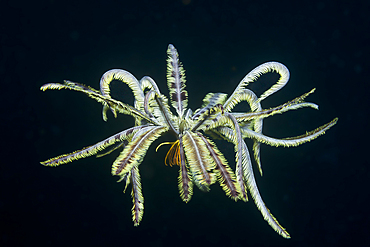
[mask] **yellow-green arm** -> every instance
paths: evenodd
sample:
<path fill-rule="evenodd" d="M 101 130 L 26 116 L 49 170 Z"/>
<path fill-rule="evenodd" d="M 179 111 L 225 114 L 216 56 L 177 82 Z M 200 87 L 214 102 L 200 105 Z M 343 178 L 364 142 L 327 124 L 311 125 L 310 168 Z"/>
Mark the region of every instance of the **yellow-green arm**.
<path fill-rule="evenodd" d="M 311 131 L 299 136 L 281 139 L 278 139 L 266 136 L 255 132 L 246 128 L 247 129 L 242 129 L 243 137 L 244 138 L 250 138 L 255 139 L 259 142 L 264 143 L 271 146 L 279 146 L 290 147 L 297 146 L 315 139 L 320 136 L 324 134 L 329 129 L 337 123 L 338 119 L 337 117 L 330 122 L 315 129 L 315 130 Z"/>
<path fill-rule="evenodd" d="M 145 114 L 139 110 L 129 105 L 113 99 L 109 96 L 105 96 L 101 94 L 96 90 L 90 87 L 74 82 L 69 81 L 65 81 L 64 84 L 56 83 L 50 83 L 43 85 L 40 89 L 43 91 L 50 89 L 56 90 L 64 89 L 68 89 L 85 93 L 85 94 L 94 99 L 98 102 L 113 109 L 113 112 L 116 116 L 116 110 L 120 113 L 130 115 L 136 118 L 140 118 L 144 119 L 150 123 L 158 125 L 155 121 L 151 119 Z M 103 111 L 103 116 L 105 111 L 106 107 Z"/>
<path fill-rule="evenodd" d="M 152 143 L 154 141 L 163 133 L 169 129 L 167 127 L 159 126 L 147 126 L 136 132 L 132 139 L 121 153 L 114 162 L 112 168 L 112 175 L 124 176 L 128 172 L 132 169 L 132 167 L 141 163 L 148 149 Z"/>
<path fill-rule="evenodd" d="M 138 165 L 134 165 L 134 166 L 131 170 L 131 179 L 132 187 L 131 194 L 133 203 L 132 212 L 132 217 L 134 224 L 134 226 L 138 226 L 140 224 L 144 211 L 144 198 L 142 193 L 142 189 L 140 176 L 139 172 Z"/>
<path fill-rule="evenodd" d="M 98 143 L 84 148 L 68 154 L 64 154 L 47 160 L 39 163 L 46 166 L 57 166 L 71 162 L 79 159 L 88 157 L 94 155 L 112 145 L 118 142 L 122 142 L 123 141 L 131 138 L 135 132 L 136 132 L 146 126 L 136 126 L 123 131 L 116 134 Z"/>

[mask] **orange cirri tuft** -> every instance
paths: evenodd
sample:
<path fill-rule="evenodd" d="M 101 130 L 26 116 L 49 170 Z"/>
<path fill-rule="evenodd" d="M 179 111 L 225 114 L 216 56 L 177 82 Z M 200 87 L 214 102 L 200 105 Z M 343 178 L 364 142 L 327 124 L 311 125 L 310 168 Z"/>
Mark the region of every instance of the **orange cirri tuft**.
<path fill-rule="evenodd" d="M 172 166 L 176 165 L 180 166 L 181 162 L 180 149 L 179 147 L 180 143 L 178 139 L 177 141 L 173 142 L 164 142 L 158 145 L 156 149 L 157 152 L 162 145 L 171 144 L 172 144 L 169 150 L 166 155 L 165 160 L 165 165 L 168 166 L 168 165 L 172 167 Z M 168 164 L 167 162 L 168 160 Z"/>

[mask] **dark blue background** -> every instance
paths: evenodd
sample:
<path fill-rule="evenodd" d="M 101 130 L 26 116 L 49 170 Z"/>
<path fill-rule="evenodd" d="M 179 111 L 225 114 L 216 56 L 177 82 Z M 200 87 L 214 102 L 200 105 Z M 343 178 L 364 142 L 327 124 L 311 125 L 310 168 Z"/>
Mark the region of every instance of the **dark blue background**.
<path fill-rule="evenodd" d="M 369 1 L 222 1 L 188 0 L 164 1 L 49 1 L 2 1 L 0 18 L 1 145 L 0 183 L 0 246 L 206 246 L 369 246 L 368 184 L 369 174 L 367 123 L 369 102 L 368 96 L 369 18 Z M 107 124 L 101 118 L 101 105 L 81 94 L 68 91 L 39 91 L 40 86 L 47 82 L 61 82 L 64 78 L 98 88 L 100 76 L 109 69 L 120 68 L 128 70 L 138 78 L 148 74 L 154 78 L 163 92 L 168 93 L 165 80 L 166 68 L 166 50 L 169 43 L 175 44 L 186 71 L 190 108 L 196 109 L 207 92 L 224 92 L 230 94 L 245 75 L 256 66 L 267 61 L 280 61 L 290 69 L 291 79 L 284 89 L 262 102 L 265 108 L 279 105 L 316 87 L 317 91 L 307 99 L 320 105 L 320 110 L 303 109 L 266 119 L 264 129 L 266 135 L 280 138 L 302 134 L 339 116 L 338 124 L 317 140 L 296 148 L 275 148 L 262 145 L 263 178 L 255 173 L 261 194 L 270 210 L 293 237 L 288 241 L 274 232 L 263 219 L 253 202 L 234 202 L 226 197 L 217 184 L 207 194 L 195 189 L 193 199 L 187 204 L 183 203 L 178 194 L 177 184 L 178 168 L 163 166 L 167 148 L 163 147 L 156 154 L 154 149 L 162 141 L 172 141 L 170 134 L 155 142 L 140 167 L 145 201 L 145 212 L 141 225 L 135 228 L 131 220 L 131 200 L 129 192 L 122 193 L 124 185 L 115 183 L 118 178 L 110 176 L 110 167 L 118 152 L 99 159 L 92 157 L 56 168 L 43 167 L 39 162 L 54 156 L 76 150 L 99 141 L 133 125 L 132 117 L 120 116 L 115 120 L 110 114 Z M 127 103 L 133 98 L 125 86 L 118 86 L 118 95 Z M 226 143 L 219 146 L 233 165 L 233 147 Z M 262 91 L 266 85 L 256 83 L 253 89 Z"/>

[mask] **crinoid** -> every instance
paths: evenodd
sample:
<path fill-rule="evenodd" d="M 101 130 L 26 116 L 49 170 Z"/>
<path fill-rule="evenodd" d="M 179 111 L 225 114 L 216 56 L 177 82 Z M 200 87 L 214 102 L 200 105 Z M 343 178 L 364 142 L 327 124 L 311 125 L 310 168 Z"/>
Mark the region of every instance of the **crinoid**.
<path fill-rule="evenodd" d="M 167 82 L 170 94 L 170 101 L 174 111 L 170 110 L 167 97 L 161 93 L 158 87 L 152 78 L 145 76 L 139 81 L 129 72 L 119 69 L 113 69 L 105 72 L 100 81 L 100 91 L 78 83 L 67 81 L 63 84 L 57 83 L 49 83 L 42 86 L 40 90 L 57 89 L 68 89 L 81 92 L 94 99 L 103 105 L 103 120 L 107 120 L 106 111 L 110 110 L 115 117 L 119 113 L 130 115 L 135 118 L 135 126 L 118 133 L 96 144 L 71 153 L 52 158 L 40 163 L 46 166 L 57 166 L 90 156 L 95 155 L 109 147 L 113 149 L 124 146 L 122 151 L 112 165 L 112 174 L 120 177 L 119 181 L 125 181 L 126 187 L 131 183 L 131 192 L 133 203 L 132 213 L 135 226 L 139 225 L 143 215 L 144 203 L 140 179 L 139 166 L 152 142 L 167 132 L 172 132 L 177 138 L 170 148 L 165 160 L 170 165 L 179 165 L 178 185 L 181 199 L 185 202 L 189 202 L 193 193 L 193 185 L 204 191 L 209 191 L 210 185 L 218 182 L 227 195 L 234 200 L 248 201 L 247 190 L 268 224 L 283 237 L 290 238 L 289 234 L 278 222 L 265 205 L 258 190 L 252 167 L 250 155 L 244 139 L 248 138 L 253 139 L 253 150 L 256 163 L 261 174 L 260 147 L 261 143 L 273 146 L 293 147 L 310 141 L 323 134 L 337 122 L 337 118 L 326 124 L 314 130 L 300 136 L 281 139 L 276 139 L 262 134 L 263 120 L 268 117 L 304 107 L 318 108 L 317 104 L 304 102 L 305 98 L 312 93 L 315 89 L 279 106 L 268 109 L 262 109 L 261 102 L 265 99 L 285 86 L 289 78 L 289 71 L 285 66 L 277 62 L 269 62 L 262 64 L 254 69 L 243 78 L 232 94 L 228 97 L 223 93 L 208 93 L 203 100 L 203 106 L 195 111 L 187 108 L 188 94 L 185 88 L 185 72 L 179 60 L 177 51 L 174 46 L 170 44 L 167 51 L 168 55 L 167 64 Z M 134 94 L 134 102 L 133 106 L 112 98 L 110 92 L 110 84 L 114 80 L 118 80 L 127 84 Z M 257 80 L 262 75 L 271 72 L 279 73 L 280 77 L 276 83 L 259 96 L 247 88 L 248 84 Z M 235 148 L 235 170 L 229 166 L 224 156 L 210 138 L 216 135 L 233 144 Z M 246 101 L 250 108 L 249 112 L 232 112 L 233 108 L 242 101 Z"/>

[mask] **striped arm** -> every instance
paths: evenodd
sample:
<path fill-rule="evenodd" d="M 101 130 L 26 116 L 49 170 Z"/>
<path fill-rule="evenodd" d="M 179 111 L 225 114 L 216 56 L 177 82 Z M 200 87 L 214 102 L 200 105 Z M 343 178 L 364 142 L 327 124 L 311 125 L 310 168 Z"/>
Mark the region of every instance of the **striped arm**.
<path fill-rule="evenodd" d="M 163 133 L 169 129 L 167 127 L 159 126 L 148 126 L 141 129 L 140 131 L 136 132 L 132 139 L 121 153 L 114 162 L 112 166 L 112 175 L 124 176 L 128 172 L 132 169 L 132 167 L 136 165 L 138 166 L 142 161 L 148 149 L 152 143 L 154 141 Z"/>
<path fill-rule="evenodd" d="M 167 52 L 168 56 L 167 63 L 167 82 L 169 90 L 171 102 L 173 107 L 175 108 L 178 115 L 181 120 L 182 118 L 187 106 L 188 97 L 188 93 L 185 89 L 185 81 L 186 83 L 185 75 L 185 71 L 182 66 L 179 60 L 179 56 L 177 51 L 175 47 L 171 44 L 169 44 Z"/>
<path fill-rule="evenodd" d="M 68 154 L 64 154 L 47 160 L 39 163 L 46 166 L 57 166 L 71 162 L 79 159 L 88 157 L 94 155 L 112 145 L 118 142 L 122 142 L 122 141 L 130 139 L 134 134 L 145 126 L 136 126 L 118 133 L 98 143 L 84 148 Z"/>

